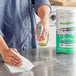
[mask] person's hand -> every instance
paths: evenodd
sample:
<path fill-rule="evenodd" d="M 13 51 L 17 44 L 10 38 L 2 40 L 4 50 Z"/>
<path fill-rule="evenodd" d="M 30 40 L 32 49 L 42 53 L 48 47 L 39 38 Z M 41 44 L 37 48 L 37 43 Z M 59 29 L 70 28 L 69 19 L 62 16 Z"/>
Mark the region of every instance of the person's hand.
<path fill-rule="evenodd" d="M 4 60 L 4 62 L 12 66 L 15 66 L 20 67 L 22 65 L 22 61 L 17 55 L 12 52 L 13 51 L 14 51 L 19 54 L 17 50 L 13 48 L 6 50 L 1 53 L 2 56 Z"/>
<path fill-rule="evenodd" d="M 43 41 L 48 34 L 49 34 L 50 24 L 50 19 L 48 18 L 44 18 L 46 19 L 41 19 L 39 23 L 37 24 L 43 24 L 43 31 L 41 37 L 37 40 L 39 41 Z M 37 28 L 36 27 L 36 29 L 37 29 Z"/>

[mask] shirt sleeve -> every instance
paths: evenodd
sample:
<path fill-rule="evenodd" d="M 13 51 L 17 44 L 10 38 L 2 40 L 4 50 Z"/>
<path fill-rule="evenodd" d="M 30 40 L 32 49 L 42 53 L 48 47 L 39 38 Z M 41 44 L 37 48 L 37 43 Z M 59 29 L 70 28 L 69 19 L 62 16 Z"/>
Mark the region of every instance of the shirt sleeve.
<path fill-rule="evenodd" d="M 48 5 L 51 9 L 49 0 L 34 0 L 34 8 L 37 13 L 38 8 L 42 5 Z"/>
<path fill-rule="evenodd" d="M 3 35 L 2 31 L 3 19 L 4 12 L 5 0 L 0 0 L 0 35 Z"/>

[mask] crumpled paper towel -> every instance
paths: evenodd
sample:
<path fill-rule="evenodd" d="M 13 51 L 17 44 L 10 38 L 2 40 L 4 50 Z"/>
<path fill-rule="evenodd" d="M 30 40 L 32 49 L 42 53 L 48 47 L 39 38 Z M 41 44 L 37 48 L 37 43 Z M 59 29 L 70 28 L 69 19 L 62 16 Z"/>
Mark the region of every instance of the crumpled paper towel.
<path fill-rule="evenodd" d="M 26 71 L 30 71 L 34 66 L 27 58 L 25 58 L 19 54 L 13 51 L 11 52 L 13 52 L 22 59 L 22 66 L 18 67 L 12 66 L 5 63 L 4 62 L 4 66 L 6 69 L 7 70 L 12 73 L 17 73 Z"/>

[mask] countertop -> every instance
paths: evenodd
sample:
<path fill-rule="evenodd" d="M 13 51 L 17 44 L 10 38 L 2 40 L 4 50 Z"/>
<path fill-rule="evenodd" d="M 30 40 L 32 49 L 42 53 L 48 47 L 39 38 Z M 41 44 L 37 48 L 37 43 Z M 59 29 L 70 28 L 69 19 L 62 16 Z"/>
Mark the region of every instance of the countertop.
<path fill-rule="evenodd" d="M 51 2 L 57 5 L 70 7 L 76 7 L 76 1 L 68 0 L 48 0 Z"/>
<path fill-rule="evenodd" d="M 34 49 L 27 51 L 26 50 L 26 54 L 25 57 L 29 59 L 35 66 L 30 72 L 27 72 L 23 74 L 24 73 L 20 74 L 9 74 L 7 70 L 5 69 L 3 65 L 5 64 L 1 63 L 0 64 L 0 76 L 76 76 L 75 73 L 76 75 L 75 69 L 76 71 L 76 54 L 75 53 L 73 54 L 62 54 L 56 53 L 56 52 L 55 48 L 49 47 L 51 48 L 46 48 Z"/>

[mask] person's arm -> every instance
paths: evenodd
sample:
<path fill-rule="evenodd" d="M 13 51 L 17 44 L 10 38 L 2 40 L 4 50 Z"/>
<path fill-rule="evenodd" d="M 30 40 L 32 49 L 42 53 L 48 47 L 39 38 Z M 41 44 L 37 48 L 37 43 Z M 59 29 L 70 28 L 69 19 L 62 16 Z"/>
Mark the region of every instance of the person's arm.
<path fill-rule="evenodd" d="M 38 16 L 42 19 L 48 19 L 50 15 L 50 9 L 48 5 L 43 5 L 39 7 L 37 11 Z"/>
<path fill-rule="evenodd" d="M 34 0 L 34 7 L 36 12 L 40 18 L 41 19 L 39 23 L 37 24 L 43 24 L 43 30 L 44 28 L 42 35 L 39 39 L 39 41 L 40 41 L 44 40 L 46 36 L 49 32 L 50 24 L 50 18 L 49 20 L 50 14 L 50 5 L 49 0 Z"/>
<path fill-rule="evenodd" d="M 50 9 L 48 5 L 43 5 L 39 7 L 37 11 L 37 13 L 41 20 L 38 24 L 43 24 L 44 30 L 41 37 L 40 37 L 39 41 L 40 41 L 44 40 L 47 35 L 48 35 L 50 26 L 50 21 L 49 16 L 50 18 Z"/>
<path fill-rule="evenodd" d="M 6 43 L 2 36 L 0 34 L 0 53 L 5 63 L 10 64 L 8 65 L 16 66 L 20 67 L 22 64 L 22 60 L 16 55 L 11 51 L 13 51 L 17 52 L 15 48 L 9 48 Z"/>
<path fill-rule="evenodd" d="M 9 49 L 2 36 L 0 34 L 0 54 L 4 51 L 8 49 Z"/>
<path fill-rule="evenodd" d="M 2 50 L 6 49 L 4 50 L 8 49 L 8 47 L 5 43 L 2 36 L 4 36 L 1 28 L 2 28 L 3 23 L 3 19 L 5 6 L 6 2 L 5 4 L 6 1 L 4 0 L 0 0 L 0 53 L 1 55 Z"/>
<path fill-rule="evenodd" d="M 4 59 L 4 62 L 13 66 L 20 66 L 22 61 L 21 60 L 18 56 L 13 53 L 12 50 L 16 51 L 14 50 L 16 49 L 10 49 L 7 45 L 4 39 L 3 40 L 4 35 L 2 31 L 3 21 L 4 12 L 6 3 L 6 0 L 0 0 L 0 56 L 1 54 L 3 61 Z"/>
<path fill-rule="evenodd" d="M 2 50 L 6 49 L 4 50 L 8 49 L 8 45 L 7 47 L 2 37 L 3 35 L 4 37 L 2 30 L 1 30 L 3 22 L 4 11 L 5 5 L 5 0 L 0 0 L 0 53 L 1 55 Z"/>

